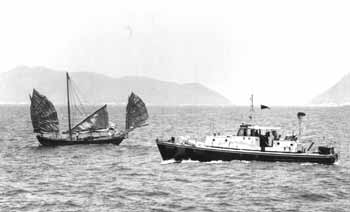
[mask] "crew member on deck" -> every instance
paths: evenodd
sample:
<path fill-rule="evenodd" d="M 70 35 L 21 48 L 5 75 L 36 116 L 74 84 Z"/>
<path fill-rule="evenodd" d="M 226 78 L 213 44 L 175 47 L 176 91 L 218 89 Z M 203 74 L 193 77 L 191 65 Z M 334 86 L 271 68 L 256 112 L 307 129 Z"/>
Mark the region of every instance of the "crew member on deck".
<path fill-rule="evenodd" d="M 268 142 L 268 138 L 267 135 L 261 135 L 260 138 L 260 143 L 261 151 L 264 152 L 265 151 L 266 143 Z"/>

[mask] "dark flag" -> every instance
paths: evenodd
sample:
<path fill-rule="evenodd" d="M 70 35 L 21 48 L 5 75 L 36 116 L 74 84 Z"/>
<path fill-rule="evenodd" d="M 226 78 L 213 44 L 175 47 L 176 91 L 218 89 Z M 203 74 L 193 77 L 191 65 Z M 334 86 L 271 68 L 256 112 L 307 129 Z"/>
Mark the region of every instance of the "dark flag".
<path fill-rule="evenodd" d="M 260 106 L 261 110 L 265 109 L 269 109 L 271 108 L 265 105 L 262 105 Z"/>
<path fill-rule="evenodd" d="M 300 119 L 305 116 L 307 115 L 303 112 L 298 112 L 297 115 L 298 119 Z"/>

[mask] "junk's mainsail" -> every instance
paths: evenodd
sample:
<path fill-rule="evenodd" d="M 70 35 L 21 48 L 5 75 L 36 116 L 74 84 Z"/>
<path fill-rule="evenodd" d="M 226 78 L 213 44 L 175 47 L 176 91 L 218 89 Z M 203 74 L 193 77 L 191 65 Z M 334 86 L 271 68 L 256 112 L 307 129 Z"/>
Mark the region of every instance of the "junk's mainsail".
<path fill-rule="evenodd" d="M 107 105 L 105 105 L 99 109 L 98 110 L 87 117 L 86 118 L 71 129 L 71 132 L 90 131 L 96 131 L 94 130 L 104 129 L 108 128 L 109 124 L 109 121 L 107 109 Z"/>
<path fill-rule="evenodd" d="M 56 132 L 56 134 L 59 130 L 59 123 L 57 113 L 55 108 L 53 104 L 43 95 L 34 89 L 33 90 L 32 96 L 30 96 L 31 103 L 30 107 L 32 124 L 34 129 L 34 132 L 39 133 L 49 133 Z"/>
<path fill-rule="evenodd" d="M 129 95 L 128 104 L 126 110 L 127 114 L 126 115 L 126 129 L 129 129 L 139 127 L 145 124 L 145 123 L 149 116 L 148 115 L 147 109 L 145 104 L 140 97 L 139 97 L 133 93 L 131 93 L 130 97 Z"/>

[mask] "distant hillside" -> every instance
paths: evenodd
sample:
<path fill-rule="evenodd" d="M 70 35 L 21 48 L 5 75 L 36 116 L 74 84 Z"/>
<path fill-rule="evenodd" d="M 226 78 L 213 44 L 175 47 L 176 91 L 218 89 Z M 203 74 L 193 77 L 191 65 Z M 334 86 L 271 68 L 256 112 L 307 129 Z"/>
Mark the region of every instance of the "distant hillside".
<path fill-rule="evenodd" d="M 350 74 L 345 75 L 340 81 L 320 95 L 314 98 L 311 103 L 313 104 L 328 105 L 349 105 L 350 103 Z"/>
<path fill-rule="evenodd" d="M 71 72 L 70 75 L 80 94 L 85 103 L 93 104 L 112 103 L 120 104 L 125 103 L 130 92 L 133 91 L 140 96 L 147 104 L 158 105 L 225 105 L 230 104 L 230 101 L 216 92 L 200 84 L 195 83 L 183 84 L 161 81 L 145 77 L 131 77 L 113 78 L 100 74 L 89 72 Z M 66 88 L 65 73 L 61 71 L 56 71 L 41 67 L 33 67 L 33 68 L 22 66 L 0 74 L 0 103 L 29 103 L 29 95 L 34 87 L 40 92 L 45 95 L 56 104 L 66 103 Z"/>

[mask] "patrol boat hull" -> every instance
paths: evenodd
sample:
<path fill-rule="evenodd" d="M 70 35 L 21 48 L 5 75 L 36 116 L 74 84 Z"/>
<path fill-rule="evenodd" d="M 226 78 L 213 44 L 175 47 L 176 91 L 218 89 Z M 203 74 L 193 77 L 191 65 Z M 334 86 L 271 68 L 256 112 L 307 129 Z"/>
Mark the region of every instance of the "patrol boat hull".
<path fill-rule="evenodd" d="M 37 135 L 37 138 L 41 145 L 46 146 L 59 146 L 70 145 L 89 144 L 113 144 L 118 145 L 124 140 L 126 136 L 125 135 L 111 136 L 92 137 L 88 137 L 82 138 L 75 140 L 71 140 L 68 138 L 57 138 L 47 137 L 39 135 Z"/>
<path fill-rule="evenodd" d="M 164 160 L 168 160 L 173 159 L 177 161 L 187 160 L 191 160 L 204 162 L 221 160 L 222 161 L 240 160 L 253 161 L 267 161 L 274 162 L 278 161 L 283 162 L 299 162 L 306 163 L 304 162 L 326 164 L 331 164 L 335 163 L 338 159 L 338 154 L 326 154 L 328 155 L 313 153 L 304 153 L 282 152 L 263 151 L 249 150 L 245 150 L 229 148 L 217 147 L 200 147 L 192 145 L 182 144 L 178 144 L 171 142 L 171 140 L 162 141 L 157 139 L 156 142 L 162 158 Z"/>

